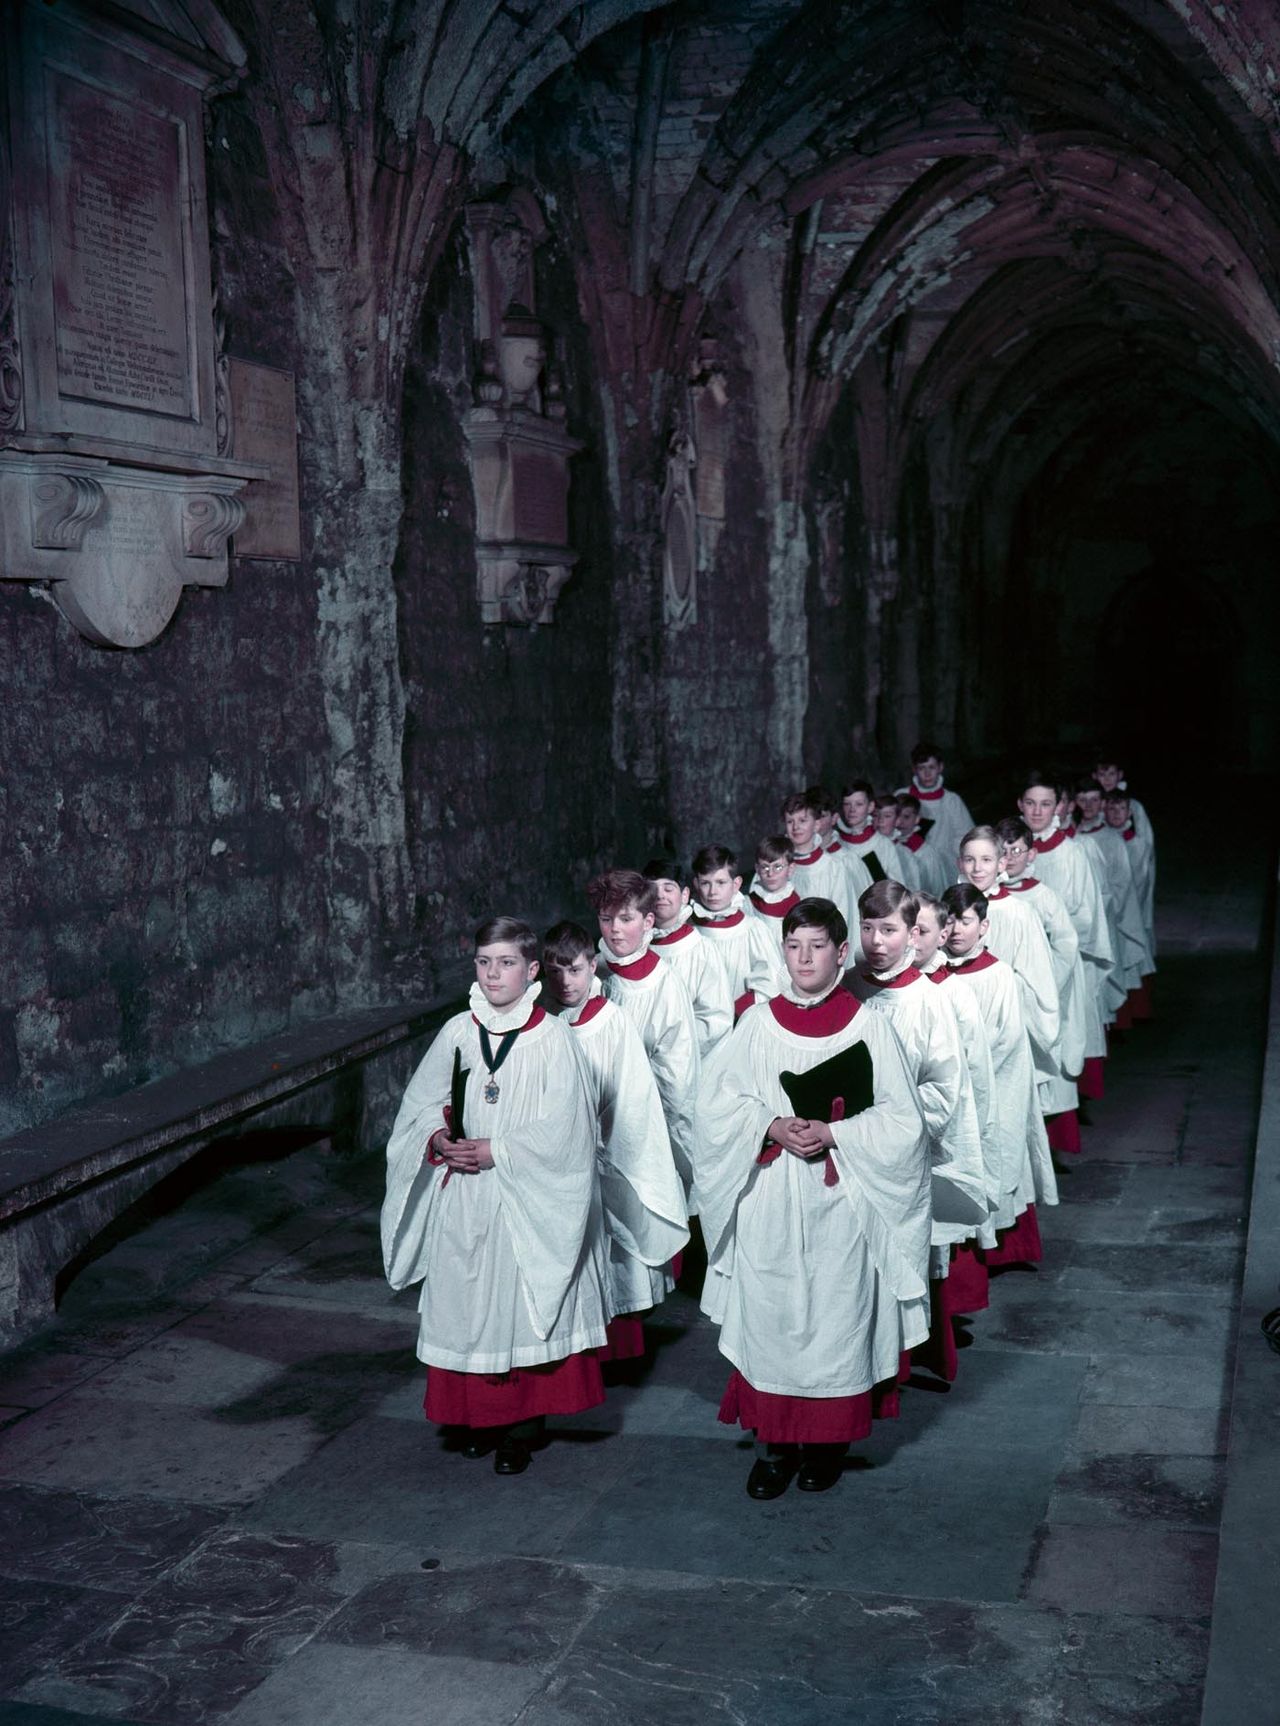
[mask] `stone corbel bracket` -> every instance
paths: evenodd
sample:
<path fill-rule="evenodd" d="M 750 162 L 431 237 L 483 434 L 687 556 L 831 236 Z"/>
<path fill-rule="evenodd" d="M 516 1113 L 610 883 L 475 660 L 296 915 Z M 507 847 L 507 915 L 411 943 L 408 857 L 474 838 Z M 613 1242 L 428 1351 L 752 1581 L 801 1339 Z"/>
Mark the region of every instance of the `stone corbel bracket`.
<path fill-rule="evenodd" d="M 229 576 L 227 542 L 246 517 L 240 494 L 249 481 L 240 474 L 183 473 L 55 451 L 0 447 L 0 579 L 47 583 L 58 608 L 83 635 L 99 645 L 134 649 L 154 641 L 170 623 L 186 586 L 225 587 Z"/>
<path fill-rule="evenodd" d="M 104 506 L 105 493 L 100 483 L 86 473 L 56 471 L 30 480 L 28 490 L 31 514 L 31 545 L 38 550 L 67 551 L 80 552 L 88 528 Z"/>
<path fill-rule="evenodd" d="M 490 546 L 478 546 L 477 570 L 478 598 L 482 623 L 535 627 L 552 623 L 558 596 L 570 577 L 576 557 L 572 552 L 560 551 L 556 561 L 549 561 L 546 547 L 510 545 Z"/>
<path fill-rule="evenodd" d="M 246 506 L 240 498 L 227 492 L 203 492 L 185 497 L 183 505 L 183 541 L 186 556 L 211 560 L 225 557 L 228 540 L 242 527 L 246 517 Z"/>

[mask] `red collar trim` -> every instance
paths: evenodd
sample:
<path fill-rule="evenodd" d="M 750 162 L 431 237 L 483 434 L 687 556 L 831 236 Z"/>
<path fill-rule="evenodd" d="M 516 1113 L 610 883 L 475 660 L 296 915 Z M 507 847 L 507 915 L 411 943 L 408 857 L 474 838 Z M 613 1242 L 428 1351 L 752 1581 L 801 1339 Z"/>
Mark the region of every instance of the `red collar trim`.
<path fill-rule="evenodd" d="M 913 777 L 912 782 L 913 793 L 923 801 L 941 801 L 945 794 L 945 786 L 932 790 L 926 790 L 920 787 Z"/>
<path fill-rule="evenodd" d="M 532 1013 L 526 1023 L 520 1027 L 518 1035 L 538 1027 L 546 1017 L 546 1011 L 539 1005 L 535 1005 Z M 478 1027 L 481 1023 L 473 1012 L 471 1016 L 473 1021 Z M 491 1037 L 500 1033 L 490 1032 Z"/>
<path fill-rule="evenodd" d="M 875 836 L 875 827 L 874 822 L 867 825 L 864 829 L 857 833 L 851 833 L 844 830 L 839 830 L 839 837 L 842 844 L 849 845 L 861 845 L 870 841 Z"/>
<path fill-rule="evenodd" d="M 1007 884 L 1001 884 L 983 895 L 989 903 L 995 901 L 997 902 L 1008 897 L 1009 897 L 1009 889 Z"/>
<path fill-rule="evenodd" d="M 667 947 L 696 933 L 693 919 L 689 918 L 673 931 L 661 934 L 654 934 L 651 938 L 651 947 Z"/>
<path fill-rule="evenodd" d="M 812 852 L 805 856 L 795 856 L 794 863 L 798 866 L 808 866 L 820 861 L 826 854 L 820 843 Z M 803 1011 L 812 1011 L 811 1008 Z"/>
<path fill-rule="evenodd" d="M 930 972 L 923 973 L 927 980 L 935 984 L 940 985 L 945 982 L 951 973 L 951 969 L 945 962 L 934 970 Z"/>
<path fill-rule="evenodd" d="M 1133 841 L 1136 837 L 1136 828 L 1131 825 L 1122 830 L 1123 838 L 1127 841 Z"/>
<path fill-rule="evenodd" d="M 1024 876 L 1006 883 L 1006 891 L 1010 893 L 1020 893 L 1041 885 L 1039 878 L 1032 876 Z"/>
<path fill-rule="evenodd" d="M 902 846 L 915 854 L 925 843 L 925 835 L 916 830 L 901 842 Z"/>
<path fill-rule="evenodd" d="M 776 1021 L 783 1029 L 799 1035 L 816 1037 L 834 1035 L 850 1024 L 859 1010 L 860 1004 L 842 985 L 838 985 L 829 996 L 816 1007 L 804 1009 L 783 996 L 778 996 L 769 1001 L 769 1009 Z"/>
<path fill-rule="evenodd" d="M 714 934 L 717 930 L 737 927 L 745 920 L 746 912 L 740 909 L 727 916 L 712 918 L 700 918 L 695 916 L 697 926 L 701 931 Z"/>
<path fill-rule="evenodd" d="M 580 1029 L 587 1025 L 602 1012 L 607 1004 L 607 997 L 601 994 L 590 997 L 578 1018 L 571 1022 L 571 1029 Z"/>
<path fill-rule="evenodd" d="M 866 972 L 861 973 L 865 983 L 874 988 L 883 990 L 904 988 L 922 978 L 923 974 L 916 966 L 909 966 L 893 978 L 883 982 Z"/>
<path fill-rule="evenodd" d="M 781 919 L 796 905 L 800 903 L 799 895 L 793 890 L 786 898 L 775 902 L 767 902 L 754 893 L 749 895 L 752 904 L 761 915 Z"/>
<path fill-rule="evenodd" d="M 1037 836 L 1033 841 L 1037 854 L 1046 854 L 1058 848 L 1070 835 L 1067 829 L 1060 828 L 1047 840 Z"/>
<path fill-rule="evenodd" d="M 607 961 L 607 968 L 613 974 L 625 980 L 642 980 L 650 976 L 660 965 L 660 956 L 652 950 L 652 943 L 643 958 L 629 965 L 619 966 Z"/>
<path fill-rule="evenodd" d="M 999 962 L 998 956 L 985 950 L 973 958 L 951 968 L 958 972 L 975 972 L 987 969 Z"/>

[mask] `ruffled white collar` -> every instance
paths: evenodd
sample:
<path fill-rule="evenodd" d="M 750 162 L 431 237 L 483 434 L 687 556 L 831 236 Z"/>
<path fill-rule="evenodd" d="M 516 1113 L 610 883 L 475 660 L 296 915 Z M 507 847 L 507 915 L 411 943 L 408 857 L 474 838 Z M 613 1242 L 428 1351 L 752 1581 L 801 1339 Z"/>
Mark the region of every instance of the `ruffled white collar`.
<path fill-rule="evenodd" d="M 944 967 L 946 963 L 945 955 L 941 946 L 928 962 L 919 962 L 919 967 L 924 975 L 929 975 Z"/>
<path fill-rule="evenodd" d="M 795 894 L 796 890 L 794 882 L 789 880 L 779 889 L 768 889 L 763 886 L 757 875 L 753 880 L 750 890 L 751 896 L 769 904 L 779 903 Z"/>
<path fill-rule="evenodd" d="M 746 909 L 743 894 L 739 891 L 734 894 L 731 904 L 722 911 L 712 912 L 699 905 L 694 911 L 697 922 L 717 923 L 725 920 Z"/>
<path fill-rule="evenodd" d="M 915 963 L 915 950 L 913 945 L 908 944 L 903 958 L 894 966 L 882 972 L 869 971 L 869 975 L 876 981 L 880 983 L 889 982 L 909 968 Z"/>
<path fill-rule="evenodd" d="M 469 996 L 469 1004 L 472 1014 L 489 1033 L 501 1035 L 524 1028 L 538 1003 L 542 983 L 536 981 L 529 984 L 520 1000 L 507 1008 L 500 1010 L 491 1005 L 476 982 L 472 984 Z"/>
<path fill-rule="evenodd" d="M 602 983 L 598 975 L 593 975 L 590 987 L 586 998 L 575 1011 L 574 1017 L 570 1018 L 570 1023 L 576 1025 L 592 1000 L 603 993 Z"/>
<path fill-rule="evenodd" d="M 843 978 L 839 977 L 829 990 L 820 996 L 799 993 L 789 976 L 778 992 L 783 998 L 800 1008 L 808 1010 L 819 1006 L 829 999 L 842 985 Z"/>
<path fill-rule="evenodd" d="M 675 933 L 689 921 L 693 913 L 692 903 L 686 903 L 682 907 L 678 915 L 671 923 L 661 928 L 655 926 L 653 934 L 659 936 L 669 936 Z"/>
<path fill-rule="evenodd" d="M 958 957 L 947 956 L 946 962 L 949 968 L 956 969 L 974 960 L 987 950 L 987 942 L 985 938 L 980 940 L 977 944 L 962 956 Z"/>
<path fill-rule="evenodd" d="M 653 929 L 646 929 L 640 944 L 634 952 L 624 957 L 616 954 L 602 936 L 599 942 L 598 950 L 608 964 L 620 969 L 632 967 L 645 958 L 649 950 L 653 933 Z"/>

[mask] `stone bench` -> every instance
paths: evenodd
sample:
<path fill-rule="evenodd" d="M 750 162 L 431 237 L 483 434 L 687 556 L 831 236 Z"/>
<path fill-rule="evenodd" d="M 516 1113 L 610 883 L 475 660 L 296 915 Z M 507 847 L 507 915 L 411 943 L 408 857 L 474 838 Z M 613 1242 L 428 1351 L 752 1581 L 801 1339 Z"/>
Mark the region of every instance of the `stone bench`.
<path fill-rule="evenodd" d="M 434 1030 L 457 1005 L 356 1011 L 304 1025 L 105 1100 L 91 1103 L 0 1141 L 0 1347 L 20 1339 L 49 1321 L 54 1312 L 58 1277 L 110 1223 L 153 1186 L 235 1124 L 326 1079 L 348 1073 L 358 1076 L 368 1061 Z"/>

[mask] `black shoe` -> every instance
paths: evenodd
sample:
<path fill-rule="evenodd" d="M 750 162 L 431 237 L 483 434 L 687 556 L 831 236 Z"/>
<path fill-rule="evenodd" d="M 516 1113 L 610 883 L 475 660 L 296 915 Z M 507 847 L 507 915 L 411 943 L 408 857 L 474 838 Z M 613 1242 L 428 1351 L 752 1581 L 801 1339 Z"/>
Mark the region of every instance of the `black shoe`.
<path fill-rule="evenodd" d="M 530 1447 L 526 1440 L 508 1435 L 500 1441 L 494 1455 L 494 1472 L 500 1475 L 517 1475 L 522 1473 L 528 1468 L 531 1458 Z"/>
<path fill-rule="evenodd" d="M 801 1461 L 797 1481 L 798 1490 L 809 1492 L 825 1492 L 839 1482 L 842 1471 L 842 1458 L 828 1459 L 824 1458 Z"/>
<path fill-rule="evenodd" d="M 781 1496 L 786 1490 L 796 1470 L 795 1460 L 785 1457 L 759 1458 L 753 1465 L 745 1487 L 749 1496 L 757 1500 L 770 1500 Z"/>
<path fill-rule="evenodd" d="M 460 1446 L 460 1454 L 465 1458 L 472 1460 L 480 1459 L 487 1455 L 493 1447 L 493 1442 L 492 1438 L 479 1434 L 474 1434 Z"/>

